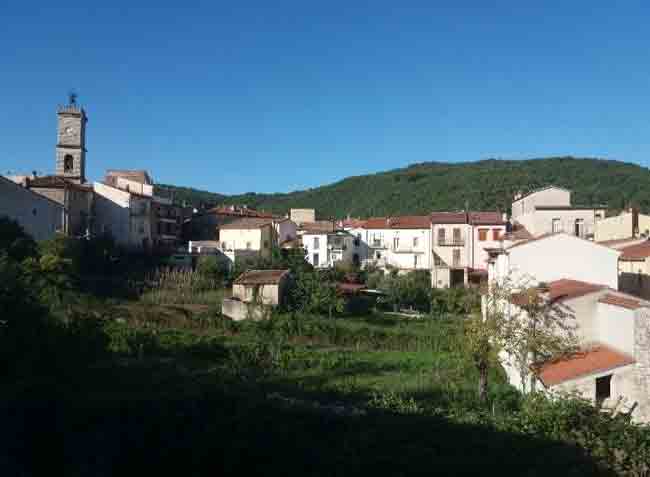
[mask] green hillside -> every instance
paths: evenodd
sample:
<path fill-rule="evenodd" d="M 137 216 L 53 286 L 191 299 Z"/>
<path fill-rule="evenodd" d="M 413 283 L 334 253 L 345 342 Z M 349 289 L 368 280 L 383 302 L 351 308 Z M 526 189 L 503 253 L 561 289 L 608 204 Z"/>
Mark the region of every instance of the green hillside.
<path fill-rule="evenodd" d="M 348 214 L 359 217 L 425 213 L 435 210 L 458 210 L 467 206 L 472 209 L 495 209 L 508 210 L 513 194 L 519 190 L 526 191 L 550 184 L 566 187 L 573 191 L 573 201 L 575 205 L 606 204 L 613 209 L 620 209 L 630 203 L 637 204 L 645 212 L 650 212 L 650 170 L 639 165 L 617 161 L 568 157 L 517 160 L 492 160 L 454 164 L 430 162 L 412 165 L 408 167 L 369 175 L 350 177 L 335 183 L 311 189 L 281 194 L 247 194 L 228 196 L 190 189 L 165 186 L 175 191 L 177 199 L 181 197 L 193 204 L 204 202 L 242 204 L 283 214 L 290 208 L 314 207 L 319 217 L 342 217 Z"/>

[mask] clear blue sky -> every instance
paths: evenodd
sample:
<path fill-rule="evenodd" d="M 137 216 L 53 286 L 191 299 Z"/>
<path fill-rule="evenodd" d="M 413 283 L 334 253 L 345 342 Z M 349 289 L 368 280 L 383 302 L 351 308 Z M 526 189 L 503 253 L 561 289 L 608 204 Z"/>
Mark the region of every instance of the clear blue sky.
<path fill-rule="evenodd" d="M 326 184 L 347 176 L 375 172 L 423 161 L 467 161 L 490 157 L 521 158 L 554 155 L 600 156 L 648 165 L 650 149 L 650 6 L 649 2 L 559 1 L 555 2 L 487 1 L 285 1 L 125 2 L 4 0 L 0 5 L 0 171 L 54 171 L 55 109 L 73 87 L 88 113 L 88 176 L 97 180 L 107 168 L 147 168 L 157 181 L 197 187 L 223 193 L 286 191 Z"/>

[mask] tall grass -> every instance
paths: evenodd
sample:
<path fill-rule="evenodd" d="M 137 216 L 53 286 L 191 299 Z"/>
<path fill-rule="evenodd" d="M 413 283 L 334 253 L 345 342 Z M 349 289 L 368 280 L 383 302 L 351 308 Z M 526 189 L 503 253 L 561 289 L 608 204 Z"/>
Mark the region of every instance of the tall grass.
<path fill-rule="evenodd" d="M 207 277 L 195 271 L 165 268 L 161 268 L 147 275 L 144 280 L 144 290 L 139 298 L 146 303 L 158 305 L 175 304 L 179 305 L 186 304 L 198 304 L 215 306 L 220 305 L 223 297 L 221 280 Z"/>

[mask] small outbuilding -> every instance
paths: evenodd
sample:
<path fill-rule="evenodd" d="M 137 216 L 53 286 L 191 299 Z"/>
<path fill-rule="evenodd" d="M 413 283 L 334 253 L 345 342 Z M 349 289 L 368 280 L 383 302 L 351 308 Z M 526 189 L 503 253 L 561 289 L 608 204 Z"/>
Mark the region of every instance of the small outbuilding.
<path fill-rule="evenodd" d="M 247 318 L 262 319 L 266 316 L 269 309 L 285 303 L 291 282 L 289 270 L 250 270 L 239 276 L 233 283 L 232 298 L 223 300 L 222 313 L 234 320 L 242 320 Z"/>

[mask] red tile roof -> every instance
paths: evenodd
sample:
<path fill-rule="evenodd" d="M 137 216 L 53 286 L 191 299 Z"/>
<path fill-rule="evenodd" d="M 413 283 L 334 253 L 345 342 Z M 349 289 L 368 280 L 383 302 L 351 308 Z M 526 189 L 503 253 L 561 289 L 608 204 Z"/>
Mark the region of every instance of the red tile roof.
<path fill-rule="evenodd" d="M 466 212 L 433 212 L 430 216 L 431 222 L 435 224 L 464 224 L 468 223 L 468 218 Z"/>
<path fill-rule="evenodd" d="M 308 222 L 304 222 L 300 225 L 298 229 L 306 233 L 314 233 L 318 234 L 321 233 L 326 234 L 334 231 L 334 226 L 333 222 L 324 220 L 322 221 Z"/>
<path fill-rule="evenodd" d="M 621 260 L 642 260 L 646 258 L 650 257 L 650 241 L 646 241 L 641 243 L 625 247 L 619 249 L 622 253 L 620 257 Z"/>
<path fill-rule="evenodd" d="M 249 270 L 241 275 L 233 282 L 234 284 L 249 285 L 279 284 L 284 277 L 289 274 L 289 270 Z"/>
<path fill-rule="evenodd" d="M 462 224 L 485 225 L 504 225 L 507 223 L 503 219 L 503 215 L 497 211 L 473 211 L 467 212 L 461 211 L 453 212 L 444 211 L 440 212 L 434 212 L 430 214 L 431 222 L 435 224 Z"/>
<path fill-rule="evenodd" d="M 431 225 L 431 217 L 427 215 L 425 216 L 403 216 L 389 217 L 371 218 L 367 220 L 364 226 L 365 229 L 429 229 Z"/>
<path fill-rule="evenodd" d="M 343 228 L 361 228 L 365 225 L 366 221 L 366 220 L 350 218 L 351 219 L 345 219 L 338 222 L 338 225 Z"/>
<path fill-rule="evenodd" d="M 631 356 L 620 352 L 602 344 L 599 344 L 589 349 L 583 350 L 566 357 L 544 363 L 537 367 L 536 373 L 545 386 L 552 386 L 584 376 L 596 373 L 603 372 L 623 366 L 635 363 L 635 359 Z"/>
<path fill-rule="evenodd" d="M 539 297 L 543 296 L 553 302 L 556 302 L 580 297 L 608 288 L 602 285 L 585 282 L 569 279 L 560 279 L 546 284 L 547 289 L 543 291 L 539 290 L 538 294 L 533 295 Z M 533 297 L 529 294 L 536 291 L 532 288 L 530 293 L 525 292 L 517 293 L 513 293 L 510 299 L 512 303 L 518 306 L 527 306 Z"/>
<path fill-rule="evenodd" d="M 478 212 L 469 212 L 469 219 L 470 223 L 477 225 L 505 225 L 507 221 L 504 221 L 502 213 L 495 211 L 482 211 Z"/>
<path fill-rule="evenodd" d="M 618 248 L 620 249 L 619 245 L 624 245 L 629 243 L 631 245 L 635 244 L 646 239 L 644 239 L 633 237 L 627 237 L 629 238 L 609 240 L 597 241 L 599 244 L 610 247 L 614 248 Z"/>
<path fill-rule="evenodd" d="M 46 176 L 40 176 L 28 179 L 27 184 L 28 188 L 55 188 L 53 189 L 72 188 L 87 191 L 92 191 L 92 186 L 85 184 L 79 184 L 71 180 L 64 177 L 53 175 Z"/>
<path fill-rule="evenodd" d="M 599 303 L 603 303 L 633 310 L 645 307 L 646 305 L 639 300 L 629 297 L 611 294 L 607 294 L 601 298 L 600 297 Z"/>
<path fill-rule="evenodd" d="M 233 230 L 242 230 L 257 229 L 272 224 L 272 220 L 267 218 L 244 217 L 222 225 L 221 224 L 220 228 L 226 230 L 228 229 Z"/>

